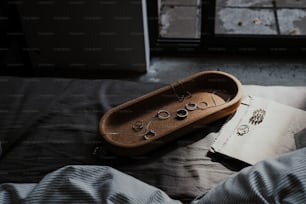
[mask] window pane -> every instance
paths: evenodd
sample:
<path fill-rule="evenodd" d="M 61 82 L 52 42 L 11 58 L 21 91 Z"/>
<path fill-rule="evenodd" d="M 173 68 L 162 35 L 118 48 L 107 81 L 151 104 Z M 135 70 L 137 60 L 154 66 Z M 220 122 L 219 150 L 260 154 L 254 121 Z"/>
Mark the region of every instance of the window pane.
<path fill-rule="evenodd" d="M 201 35 L 201 0 L 158 0 L 159 6 L 159 34 L 161 38 L 180 38 L 195 39 L 199 39 Z"/>
<path fill-rule="evenodd" d="M 306 35 L 306 0 L 230 0 L 216 0 L 215 32 L 217 34 L 240 34 L 263 35 Z"/>

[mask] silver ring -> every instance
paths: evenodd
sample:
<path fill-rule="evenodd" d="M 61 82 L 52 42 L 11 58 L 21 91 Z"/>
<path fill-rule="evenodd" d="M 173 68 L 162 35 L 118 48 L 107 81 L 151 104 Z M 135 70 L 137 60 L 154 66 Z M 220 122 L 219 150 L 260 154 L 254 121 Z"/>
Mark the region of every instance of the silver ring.
<path fill-rule="evenodd" d="M 185 105 L 186 109 L 190 111 L 196 110 L 198 107 L 197 103 L 193 102 L 189 102 L 189 103 Z"/>
<path fill-rule="evenodd" d="M 165 110 L 159 110 L 157 114 L 158 118 L 162 120 L 166 120 L 166 119 L 170 118 L 170 114 L 169 111 Z"/>
<path fill-rule="evenodd" d="M 204 101 L 201 101 L 200 103 L 199 101 L 198 108 L 203 110 L 207 108 L 208 107 L 208 103 Z M 199 104 L 204 104 L 204 107 L 201 106 L 203 105 L 199 106 L 201 105 Z"/>
<path fill-rule="evenodd" d="M 188 115 L 188 111 L 185 109 L 178 109 L 176 113 L 176 114 L 179 119 L 183 119 L 187 117 Z"/>
<path fill-rule="evenodd" d="M 157 135 L 157 133 L 152 129 L 151 129 L 144 134 L 144 139 L 147 140 L 151 138 L 152 137 L 158 136 Z"/>
<path fill-rule="evenodd" d="M 140 120 L 136 121 L 132 126 L 133 130 L 137 131 L 141 131 L 139 130 L 143 129 L 143 122 Z"/>

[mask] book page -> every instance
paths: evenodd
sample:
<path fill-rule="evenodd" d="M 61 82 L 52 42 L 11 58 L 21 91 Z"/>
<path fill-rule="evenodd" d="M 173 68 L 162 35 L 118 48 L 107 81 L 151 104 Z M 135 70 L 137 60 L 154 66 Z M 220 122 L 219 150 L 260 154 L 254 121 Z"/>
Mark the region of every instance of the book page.
<path fill-rule="evenodd" d="M 233 117 L 223 126 L 217 139 L 211 147 L 212 151 L 220 153 L 240 160 L 250 164 L 254 164 L 259 161 L 270 158 L 295 150 L 296 147 L 294 135 L 302 130 L 306 128 L 306 112 L 298 109 L 269 100 L 257 97 L 247 97 L 242 103 Z"/>

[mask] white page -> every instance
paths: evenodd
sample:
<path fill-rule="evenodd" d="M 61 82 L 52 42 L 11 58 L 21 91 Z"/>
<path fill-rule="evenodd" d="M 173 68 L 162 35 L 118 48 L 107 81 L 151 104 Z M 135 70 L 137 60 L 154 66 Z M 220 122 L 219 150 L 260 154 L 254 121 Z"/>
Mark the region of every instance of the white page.
<path fill-rule="evenodd" d="M 269 100 L 257 97 L 246 97 L 231 120 L 230 120 L 223 126 L 217 139 L 211 147 L 212 151 L 220 153 L 240 160 L 250 164 L 254 164 L 259 161 L 277 156 L 284 153 L 292 151 L 296 149 L 294 135 L 305 128 L 306 128 L 306 111 L 298 109 Z"/>

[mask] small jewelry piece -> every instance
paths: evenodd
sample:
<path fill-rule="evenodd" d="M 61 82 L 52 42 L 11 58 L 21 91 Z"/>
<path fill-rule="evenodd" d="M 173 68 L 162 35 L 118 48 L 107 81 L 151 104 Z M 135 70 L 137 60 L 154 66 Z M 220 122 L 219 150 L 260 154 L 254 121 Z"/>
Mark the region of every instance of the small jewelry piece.
<path fill-rule="evenodd" d="M 181 102 L 184 100 L 185 96 L 183 95 L 179 96 L 177 96 L 178 101 Z"/>
<path fill-rule="evenodd" d="M 249 126 L 247 125 L 242 125 L 238 127 L 237 131 L 237 135 L 242 136 L 245 134 L 247 134 L 249 131 Z"/>
<path fill-rule="evenodd" d="M 177 117 L 177 118 L 182 119 L 186 118 L 188 115 L 188 111 L 185 109 L 178 109 L 176 113 Z"/>
<path fill-rule="evenodd" d="M 157 114 L 157 117 L 162 120 L 166 120 L 166 119 L 170 118 L 170 114 L 169 111 L 165 110 L 159 110 Z"/>
<path fill-rule="evenodd" d="M 143 129 L 143 122 L 140 120 L 139 120 L 135 122 L 132 127 L 134 131 L 138 131 L 137 132 Z"/>
<path fill-rule="evenodd" d="M 189 103 L 185 105 L 186 109 L 190 111 L 196 110 L 198 107 L 197 103 L 193 102 L 189 102 Z"/>
<path fill-rule="evenodd" d="M 200 103 L 199 101 L 198 108 L 203 110 L 207 108 L 208 107 L 208 103 L 204 101 L 201 101 Z"/>
<path fill-rule="evenodd" d="M 191 98 L 192 96 L 192 94 L 188 91 L 186 91 L 186 95 L 185 98 Z"/>
<path fill-rule="evenodd" d="M 179 102 L 185 101 L 183 100 L 186 98 L 191 98 L 192 97 L 191 93 L 187 91 L 185 96 L 183 93 L 182 95 L 177 97 Z"/>
<path fill-rule="evenodd" d="M 260 124 L 263 120 L 265 116 L 266 112 L 266 111 L 262 109 L 258 109 L 254 111 L 252 116 L 249 120 L 249 124 L 250 123 L 254 125 Z"/>
<path fill-rule="evenodd" d="M 147 140 L 151 138 L 152 137 L 158 136 L 157 135 L 157 133 L 152 129 L 148 130 L 150 131 L 146 131 L 146 133 L 144 135 L 144 139 Z"/>
<path fill-rule="evenodd" d="M 185 94 L 178 95 L 177 91 L 176 93 L 175 85 L 171 84 L 170 85 L 172 89 L 173 93 L 176 97 L 179 102 L 181 102 L 186 98 L 191 98 L 192 96 L 192 94 L 188 91 L 186 91 L 183 85 L 179 82 L 177 82 L 179 86 L 181 86 L 183 89 L 185 93 Z"/>

